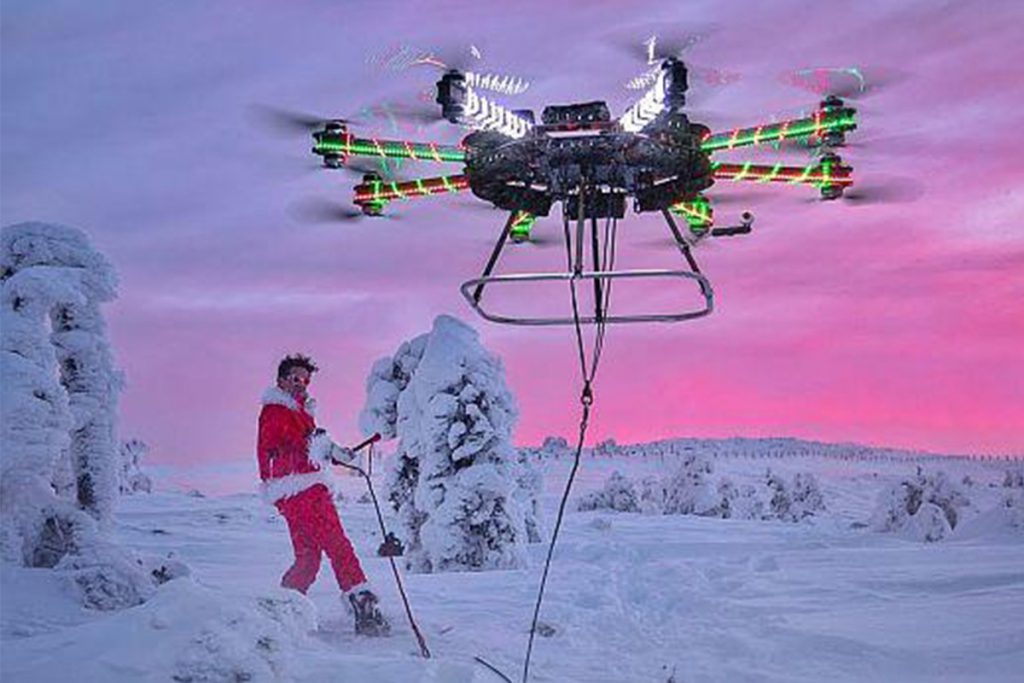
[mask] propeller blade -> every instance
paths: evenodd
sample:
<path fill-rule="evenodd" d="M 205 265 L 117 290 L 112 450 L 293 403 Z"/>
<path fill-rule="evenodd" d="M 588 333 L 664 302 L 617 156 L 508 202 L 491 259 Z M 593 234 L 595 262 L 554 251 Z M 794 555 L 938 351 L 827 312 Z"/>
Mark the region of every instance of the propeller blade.
<path fill-rule="evenodd" d="M 383 214 L 379 216 L 367 216 L 358 208 L 350 205 L 346 206 L 340 203 L 320 197 L 308 197 L 300 201 L 293 203 L 289 208 L 288 212 L 291 218 L 297 222 L 308 224 L 325 224 L 358 221 L 367 218 L 397 219 L 398 215 L 388 214 Z"/>
<path fill-rule="evenodd" d="M 362 176 L 370 174 L 376 174 L 387 180 L 393 180 L 388 168 L 383 168 L 381 164 L 362 158 L 350 158 L 343 164 L 337 168 L 355 176 Z"/>
<path fill-rule="evenodd" d="M 354 119 L 324 117 L 270 105 L 260 104 L 252 104 L 249 109 L 252 118 L 265 127 L 289 134 L 310 133 L 322 127 L 327 121 L 338 121 L 348 125 L 362 125 L 361 121 Z"/>
<path fill-rule="evenodd" d="M 644 28 L 631 28 L 625 32 L 616 32 L 608 36 L 607 42 L 624 54 L 645 63 L 662 60 L 672 56 L 677 58 L 695 46 L 711 37 L 718 30 L 714 25 L 698 26 L 669 26 L 655 25 Z"/>
<path fill-rule="evenodd" d="M 454 70 L 463 71 L 471 70 L 482 58 L 480 50 L 474 45 L 463 45 L 447 44 L 436 48 L 425 50 L 423 55 L 413 62 L 412 65 L 429 65 L 444 71 Z"/>
<path fill-rule="evenodd" d="M 926 194 L 924 185 L 918 181 L 903 177 L 883 177 L 875 176 L 863 183 L 856 183 L 850 188 L 845 190 L 842 196 L 836 200 L 827 200 L 820 197 L 814 197 L 811 201 L 815 203 L 833 201 L 838 201 L 853 206 L 859 206 L 881 204 L 906 204 L 916 202 Z"/>
<path fill-rule="evenodd" d="M 443 121 L 440 105 L 423 102 L 415 103 L 397 103 L 387 105 L 384 111 L 397 119 L 413 123 L 427 125 Z"/>
<path fill-rule="evenodd" d="M 733 206 L 740 205 L 749 206 L 763 201 L 766 196 L 762 193 L 756 192 L 744 189 L 734 189 L 725 183 L 720 183 L 715 186 L 714 193 L 706 195 L 713 209 L 724 206 Z"/>
<path fill-rule="evenodd" d="M 341 171 L 360 180 L 366 175 L 373 174 L 388 182 L 402 182 L 406 179 L 400 171 L 403 165 L 402 160 L 388 159 L 379 159 L 375 157 L 349 157 L 342 165 L 329 167 L 321 164 L 319 168 L 334 171 Z"/>
<path fill-rule="evenodd" d="M 876 66 L 823 67 L 799 69 L 782 74 L 779 78 L 784 83 L 810 92 L 820 97 L 836 96 L 846 100 L 858 100 L 872 95 L 903 80 L 906 75 L 896 69 Z"/>
<path fill-rule="evenodd" d="M 896 178 L 886 181 L 875 180 L 863 185 L 855 185 L 844 192 L 841 198 L 843 202 L 856 205 L 877 204 L 901 204 L 914 203 L 924 196 L 925 192 L 923 184 L 907 178 Z"/>
<path fill-rule="evenodd" d="M 476 213 L 492 215 L 503 215 L 507 218 L 507 211 L 500 209 L 496 206 L 488 201 L 477 198 L 469 192 L 459 194 L 457 199 L 453 198 L 445 201 L 445 204 L 452 209 L 465 210 L 471 211 Z"/>

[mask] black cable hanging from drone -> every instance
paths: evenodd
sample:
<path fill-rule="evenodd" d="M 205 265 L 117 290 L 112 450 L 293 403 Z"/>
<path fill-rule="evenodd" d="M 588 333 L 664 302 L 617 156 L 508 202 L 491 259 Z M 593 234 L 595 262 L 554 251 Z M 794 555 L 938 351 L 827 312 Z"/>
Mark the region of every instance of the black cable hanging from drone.
<path fill-rule="evenodd" d="M 521 679 L 523 683 L 528 681 L 534 641 L 539 622 L 540 612 L 555 548 L 569 498 L 579 467 L 594 399 L 593 385 L 603 351 L 611 296 L 612 282 L 603 283 L 600 277 L 593 278 L 594 294 L 594 334 L 588 359 L 587 346 L 584 335 L 577 285 L 584 277 L 584 266 L 587 236 L 585 210 L 586 184 L 579 186 L 579 200 L 574 229 L 567 210 L 563 215 L 563 230 L 567 263 L 570 274 L 568 280 L 576 345 L 582 380 L 580 400 L 582 411 L 573 463 L 562 494 L 546 557 L 532 617 Z M 616 248 L 618 218 L 610 214 L 606 218 L 603 230 L 599 230 L 598 218 L 591 216 L 589 238 L 593 273 L 610 272 L 614 267 Z M 478 655 L 476 660 L 509 683 L 511 679 L 498 668 Z"/>

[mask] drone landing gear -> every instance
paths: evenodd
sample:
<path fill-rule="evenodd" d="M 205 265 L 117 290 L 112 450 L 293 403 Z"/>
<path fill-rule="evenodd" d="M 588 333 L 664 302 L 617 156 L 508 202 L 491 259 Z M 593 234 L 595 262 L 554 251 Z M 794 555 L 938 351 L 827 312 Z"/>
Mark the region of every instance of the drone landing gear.
<path fill-rule="evenodd" d="M 463 282 L 459 289 L 471 307 L 486 320 L 497 323 L 534 326 L 650 322 L 679 322 L 708 315 L 713 309 L 713 292 L 710 282 L 700 271 L 687 243 L 669 212 L 662 211 L 687 267 L 679 269 L 644 269 L 616 270 L 614 266 L 618 219 L 613 216 L 605 219 L 600 227 L 598 218 L 587 219 L 584 213 L 585 201 L 578 201 L 573 205 L 579 210 L 576 220 L 564 215 L 563 226 L 567 265 L 566 272 L 546 272 L 494 274 L 495 266 L 513 234 L 517 213 L 510 214 L 480 277 Z M 703 301 L 703 306 L 680 311 L 616 314 L 609 313 L 610 295 L 614 281 L 641 281 L 682 280 L 696 283 Z M 484 308 L 485 295 L 491 285 L 555 282 L 559 280 L 569 284 L 573 307 L 573 316 L 526 316 L 498 314 Z M 593 289 L 593 311 L 585 314 L 577 310 L 577 284 L 588 281 Z M 587 251 L 590 257 L 590 269 L 586 269 Z"/>

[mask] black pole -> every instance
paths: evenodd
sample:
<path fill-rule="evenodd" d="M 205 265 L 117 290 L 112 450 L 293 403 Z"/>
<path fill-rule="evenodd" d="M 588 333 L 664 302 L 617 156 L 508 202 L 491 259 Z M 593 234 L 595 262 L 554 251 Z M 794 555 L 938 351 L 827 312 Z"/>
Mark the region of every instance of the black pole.
<path fill-rule="evenodd" d="M 508 238 L 517 213 L 512 211 L 499 238 L 490 256 L 482 274 L 481 278 L 486 278 L 490 275 Z M 474 302 L 478 304 L 482 295 L 486 283 L 481 282 L 474 290 L 473 297 Z"/>

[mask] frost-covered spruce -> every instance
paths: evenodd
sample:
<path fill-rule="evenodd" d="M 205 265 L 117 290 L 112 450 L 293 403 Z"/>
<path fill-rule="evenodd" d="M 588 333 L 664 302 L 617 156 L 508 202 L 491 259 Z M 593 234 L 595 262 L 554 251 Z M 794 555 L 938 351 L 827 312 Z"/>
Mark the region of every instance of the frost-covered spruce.
<path fill-rule="evenodd" d="M 824 500 L 815 477 L 810 473 L 798 473 L 788 482 L 779 474 L 769 470 L 766 476 L 766 482 L 769 494 L 768 517 L 788 522 L 799 522 L 825 510 Z"/>
<path fill-rule="evenodd" d="M 543 541 L 545 536 L 541 523 L 540 497 L 543 490 L 543 473 L 526 451 L 516 450 L 516 485 L 514 496 L 523 515 L 523 523 L 527 533 L 527 542 L 532 543 L 538 543 Z"/>
<path fill-rule="evenodd" d="M 723 478 L 718 485 L 718 491 L 721 501 L 721 517 L 748 520 L 759 520 L 766 517 L 764 503 L 754 486 L 747 484 L 740 488 L 728 478 Z"/>
<path fill-rule="evenodd" d="M 438 316 L 431 332 L 401 345 L 395 356 L 377 361 L 367 381 L 367 402 L 359 421 L 365 433 L 379 432 L 386 437 L 398 436 L 399 442 L 390 479 L 389 499 L 397 511 L 405 542 L 407 569 L 420 572 L 499 569 L 526 565 L 527 520 L 531 512 L 522 505 L 528 497 L 518 490 L 518 480 L 522 472 L 510 436 L 518 414 L 512 394 L 507 388 L 501 361 L 482 347 L 474 330 L 451 316 Z"/>
<path fill-rule="evenodd" d="M 556 436 L 549 436 L 545 438 L 541 448 L 543 456 L 558 459 L 564 456 L 573 454 L 567 441 L 564 437 Z"/>
<path fill-rule="evenodd" d="M 141 461 L 149 449 L 148 445 L 140 439 L 133 438 L 122 442 L 120 449 L 120 465 L 118 473 L 118 483 L 120 494 L 127 495 L 139 492 L 152 492 L 152 481 L 141 469 Z"/>
<path fill-rule="evenodd" d="M 70 433 L 70 460 L 76 483 L 76 493 L 80 506 L 102 523 L 109 521 L 116 494 L 117 443 L 115 429 L 118 394 L 122 385 L 122 376 L 114 367 L 100 305 L 115 299 L 117 278 L 113 268 L 103 255 L 96 251 L 82 232 L 70 227 L 34 222 L 5 227 L 3 235 L 2 254 L 5 289 L 22 290 L 29 280 L 37 283 L 30 295 L 45 309 L 50 328 L 48 344 L 55 354 L 60 382 L 66 393 L 73 422 Z M 24 307 L 26 297 L 14 294 L 9 306 L 4 307 L 5 318 L 21 318 L 13 324 L 29 325 L 38 324 L 38 309 L 29 313 Z"/>
<path fill-rule="evenodd" d="M 3 227 L 0 237 L 0 370 L 3 376 L 2 421 L 3 458 L 0 467 L 0 506 L 4 557 L 29 566 L 62 568 L 73 579 L 88 606 L 106 609 L 140 603 L 153 586 L 139 562 L 130 559 L 108 540 L 105 531 L 110 522 L 117 490 L 116 404 L 122 378 L 114 366 L 99 305 L 115 297 L 116 278 L 113 268 L 80 231 L 64 226 L 32 222 Z"/>
<path fill-rule="evenodd" d="M 610 458 L 620 454 L 620 449 L 615 440 L 610 438 L 597 444 L 594 448 L 592 454 L 595 457 L 601 457 Z"/>
<path fill-rule="evenodd" d="M 789 521 L 792 517 L 791 504 L 791 500 L 789 488 L 782 476 L 768 469 L 766 476 L 766 484 L 770 495 L 768 505 L 769 512 L 771 517 L 785 521 Z"/>
<path fill-rule="evenodd" d="M 3 377 L 0 401 L 0 426 L 3 446 L 0 464 L 0 504 L 4 558 L 32 566 L 52 566 L 71 549 L 67 538 L 74 522 L 84 515 L 73 502 L 55 496 L 53 482 L 59 463 L 68 452 L 72 422 L 67 393 L 59 383 L 55 350 L 49 340 L 49 313 L 55 301 L 79 296 L 75 284 L 58 272 L 56 278 L 41 268 L 18 269 L 12 254 L 13 230 L 5 227 L 0 264 L 1 299 L 0 304 L 0 373 Z"/>
<path fill-rule="evenodd" d="M 791 489 L 791 521 L 800 521 L 825 510 L 826 506 L 816 478 L 808 472 L 794 474 Z"/>
<path fill-rule="evenodd" d="M 575 450 L 571 450 L 565 437 L 547 436 L 540 447 L 521 447 L 519 450 L 524 457 L 541 460 L 558 459 L 564 456 L 572 456 Z"/>
<path fill-rule="evenodd" d="M 601 490 L 584 495 L 577 504 L 577 509 L 581 511 L 602 510 L 611 510 L 621 512 L 639 512 L 641 508 L 633 481 L 619 472 L 614 470 Z"/>
<path fill-rule="evenodd" d="M 944 537 L 958 525 L 962 510 L 969 506 L 970 502 L 960 489 L 941 471 L 927 473 L 919 466 L 914 475 L 883 491 L 871 520 L 871 526 L 876 530 L 885 532 L 898 531 L 918 540 L 935 541 Z"/>
<path fill-rule="evenodd" d="M 665 496 L 663 510 L 665 514 L 692 514 L 708 516 L 721 516 L 721 501 L 710 478 L 713 470 L 710 460 L 698 452 L 688 452 L 682 456 L 682 462 L 670 477 L 664 482 Z"/>
<path fill-rule="evenodd" d="M 1003 488 L 1013 488 L 1024 489 L 1024 467 L 1014 467 L 1006 470 L 1002 484 Z"/>
<path fill-rule="evenodd" d="M 663 510 L 666 496 L 665 485 L 661 479 L 653 476 L 647 476 L 642 479 L 639 484 L 639 497 L 638 504 L 640 512 L 644 514 L 661 514 Z"/>

